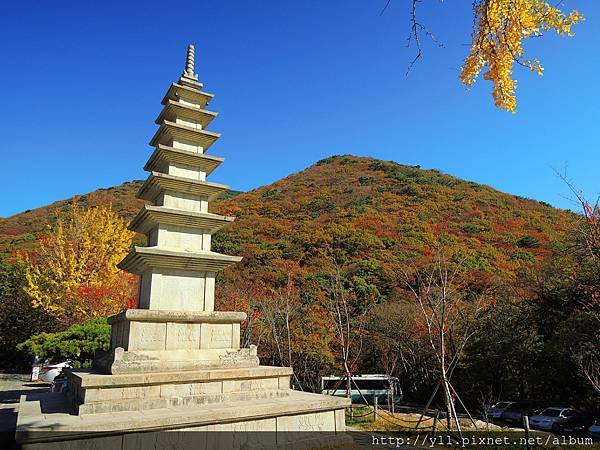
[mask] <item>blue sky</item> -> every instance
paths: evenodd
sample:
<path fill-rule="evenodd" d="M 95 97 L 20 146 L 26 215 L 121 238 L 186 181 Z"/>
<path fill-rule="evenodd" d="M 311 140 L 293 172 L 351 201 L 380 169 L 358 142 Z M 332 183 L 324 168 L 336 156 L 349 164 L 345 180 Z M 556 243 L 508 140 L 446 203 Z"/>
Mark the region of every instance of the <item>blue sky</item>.
<path fill-rule="evenodd" d="M 458 82 L 458 70 L 468 49 L 472 21 L 469 1 L 422 1 L 421 18 L 445 45 L 442 49 L 424 40 L 424 56 L 407 77 L 405 71 L 416 50 L 405 48 L 409 27 L 409 9 L 405 1 L 393 0 L 383 17 L 378 14 L 386 1 L 332 0 L 277 1 L 201 0 L 176 4 L 153 1 L 6 2 L 0 37 L 3 64 L 0 72 L 4 107 L 0 109 L 1 151 L 4 167 L 0 183 L 3 193 L 0 216 L 7 216 L 77 194 L 145 177 L 142 167 L 152 150 L 147 144 L 153 134 L 161 100 L 169 84 L 181 75 L 187 43 L 196 43 L 197 69 L 207 91 L 216 94 L 210 109 L 220 112 L 210 129 L 224 134 L 209 152 L 227 159 L 210 179 L 244 191 L 274 181 L 330 155 L 351 153 L 437 169 L 505 191 L 569 208 L 568 191 L 551 168 L 563 169 L 593 199 L 600 190 L 597 180 L 600 163 L 600 95 L 598 85 L 600 68 L 599 1 L 568 0 L 565 8 L 578 8 L 587 18 L 570 40 L 550 35 L 527 43 L 530 56 L 540 58 L 546 70 L 543 78 L 517 68 L 519 111 L 516 116 L 494 108 L 489 83 L 481 79 L 469 93 Z"/>

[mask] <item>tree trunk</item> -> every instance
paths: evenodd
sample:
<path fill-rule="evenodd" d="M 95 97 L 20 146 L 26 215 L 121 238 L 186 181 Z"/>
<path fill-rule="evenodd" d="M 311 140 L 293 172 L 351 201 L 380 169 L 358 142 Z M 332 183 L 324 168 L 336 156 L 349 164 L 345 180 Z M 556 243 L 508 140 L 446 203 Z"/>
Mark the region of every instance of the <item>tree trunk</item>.
<path fill-rule="evenodd" d="M 442 383 L 444 398 L 446 413 L 447 431 L 451 431 L 452 427 L 452 423 L 453 413 L 451 403 L 452 405 L 452 400 L 447 378 L 444 370 L 443 370 L 441 383 Z"/>
<path fill-rule="evenodd" d="M 351 399 L 351 388 L 352 390 L 351 383 L 351 374 L 346 361 L 344 362 L 344 366 L 346 373 L 346 394 L 348 399 Z"/>

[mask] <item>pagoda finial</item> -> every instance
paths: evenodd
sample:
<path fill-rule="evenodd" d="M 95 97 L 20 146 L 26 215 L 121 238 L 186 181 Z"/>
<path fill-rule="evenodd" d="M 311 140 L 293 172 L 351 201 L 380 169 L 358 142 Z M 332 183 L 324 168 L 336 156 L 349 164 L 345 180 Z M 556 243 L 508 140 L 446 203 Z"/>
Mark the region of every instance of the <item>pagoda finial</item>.
<path fill-rule="evenodd" d="M 183 76 L 197 80 L 199 78 L 195 72 L 194 63 L 195 54 L 195 50 L 194 45 L 190 44 L 187 49 L 186 63 L 184 71 Z"/>

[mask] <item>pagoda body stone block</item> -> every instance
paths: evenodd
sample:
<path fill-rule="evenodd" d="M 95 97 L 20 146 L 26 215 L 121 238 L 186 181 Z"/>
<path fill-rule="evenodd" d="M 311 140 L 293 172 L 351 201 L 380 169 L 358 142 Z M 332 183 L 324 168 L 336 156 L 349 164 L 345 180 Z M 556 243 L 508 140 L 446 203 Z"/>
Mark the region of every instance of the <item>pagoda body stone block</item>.
<path fill-rule="evenodd" d="M 141 275 L 140 292 L 144 297 L 140 296 L 140 307 L 149 309 L 170 310 L 211 311 L 214 307 L 214 298 L 215 272 L 199 272 L 193 273 L 186 271 L 155 268 L 145 271 Z"/>
<path fill-rule="evenodd" d="M 156 120 L 159 127 L 150 143 L 155 148 L 144 168 L 150 173 L 137 195 L 147 203 L 130 224 L 130 229 L 147 236 L 147 247 L 136 247 L 118 264 L 118 268 L 140 276 L 138 307 L 110 317 L 111 335 L 109 351 L 97 353 L 91 370 L 68 371 L 68 393 L 27 394 L 21 398 L 16 437 L 23 449 L 134 449 L 291 448 L 309 448 L 345 441 L 344 411 L 348 400 L 295 391 L 290 388 L 292 368 L 260 366 L 255 345 L 241 346 L 241 325 L 246 319 L 246 313 L 215 311 L 215 280 L 218 272 L 240 261 L 241 257 L 220 254 L 211 250 L 211 235 L 235 219 L 209 212 L 209 202 L 228 190 L 228 186 L 208 181 L 207 177 L 224 159 L 205 154 L 221 135 L 206 129 L 217 114 L 205 109 L 213 95 L 205 92 L 194 71 L 194 48 L 189 46 L 184 75 L 170 86 L 162 102 L 164 107 Z"/>

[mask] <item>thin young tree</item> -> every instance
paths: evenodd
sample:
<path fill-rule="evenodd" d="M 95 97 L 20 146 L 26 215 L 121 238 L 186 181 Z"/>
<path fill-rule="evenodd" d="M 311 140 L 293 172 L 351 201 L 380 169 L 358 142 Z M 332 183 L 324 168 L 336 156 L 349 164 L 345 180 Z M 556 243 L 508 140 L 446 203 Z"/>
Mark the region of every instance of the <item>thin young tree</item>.
<path fill-rule="evenodd" d="M 294 351 L 294 327 L 294 322 L 302 319 L 303 315 L 296 285 L 296 280 L 299 268 L 298 262 L 293 261 L 284 261 L 285 279 L 285 284 L 270 292 L 266 292 L 255 301 L 263 313 L 263 317 L 270 331 L 278 358 L 279 364 L 295 368 Z M 303 391 L 302 384 L 294 370 L 295 385 Z"/>
<path fill-rule="evenodd" d="M 576 241 L 578 245 L 578 249 L 592 258 L 596 261 L 600 261 L 600 196 L 596 198 L 595 202 L 589 201 L 583 191 L 577 187 L 575 183 L 568 178 L 566 174 L 555 170 L 558 177 L 564 182 L 571 192 L 574 198 L 572 199 L 576 205 L 581 208 L 581 215 L 576 230 L 578 235 Z"/>
<path fill-rule="evenodd" d="M 389 378 L 398 377 L 409 372 L 415 373 L 423 369 L 418 360 L 418 336 L 414 329 L 415 319 L 415 308 L 412 303 L 389 300 L 372 308 L 367 317 L 367 322 L 365 328 L 373 354 L 384 371 Z M 394 413 L 393 392 L 388 397 L 388 406 L 390 411 Z"/>
<path fill-rule="evenodd" d="M 596 198 L 595 202 L 589 201 L 584 193 L 566 174 L 555 170 L 555 172 L 571 191 L 574 203 L 580 207 L 580 215 L 575 227 L 576 236 L 574 240 L 574 244 L 571 249 L 582 263 L 591 266 L 595 266 L 597 271 L 600 263 L 600 197 Z M 597 331 L 591 344 L 592 349 L 586 349 L 584 345 L 579 349 L 574 349 L 574 360 L 581 374 L 585 377 L 596 392 L 600 394 L 600 359 L 598 355 L 600 338 L 600 332 Z M 600 291 L 596 289 L 580 303 L 592 322 L 596 322 L 596 329 L 600 331 Z"/>
<path fill-rule="evenodd" d="M 596 393 L 600 394 L 600 357 L 596 354 L 588 354 L 579 356 L 576 361 L 579 368 L 581 372 L 585 377 L 596 392 Z"/>
<path fill-rule="evenodd" d="M 404 271 L 404 278 L 409 291 L 412 295 L 420 313 L 426 332 L 426 339 L 435 357 L 438 383 L 425 409 L 429 407 L 438 390 L 441 389 L 445 407 L 448 431 L 454 426 L 461 432 L 456 410 L 455 399 L 466 409 L 451 382 L 452 374 L 462 356 L 466 345 L 475 333 L 474 319 L 482 308 L 482 294 L 473 295 L 460 283 L 459 278 L 463 268 L 461 262 L 450 262 L 442 247 L 438 246 L 435 251 L 435 257 L 429 267 L 420 270 L 414 268 L 410 271 Z"/>
<path fill-rule="evenodd" d="M 336 265 L 329 274 L 329 285 L 326 294 L 325 307 L 329 314 L 338 340 L 341 364 L 344 372 L 344 378 L 346 386 L 346 397 L 351 399 L 353 368 L 359 358 L 362 351 L 362 342 L 365 317 L 369 307 L 359 308 L 355 293 L 344 285 L 344 278 L 340 268 Z"/>

